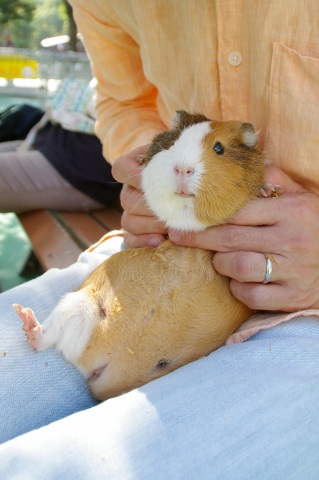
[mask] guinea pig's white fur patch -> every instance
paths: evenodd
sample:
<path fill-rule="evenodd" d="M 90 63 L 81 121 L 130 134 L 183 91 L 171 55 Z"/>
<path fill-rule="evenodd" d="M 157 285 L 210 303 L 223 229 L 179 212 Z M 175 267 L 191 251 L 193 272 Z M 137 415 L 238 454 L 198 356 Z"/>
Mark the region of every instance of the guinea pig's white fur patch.
<path fill-rule="evenodd" d="M 178 230 L 189 231 L 199 231 L 204 229 L 208 226 L 198 220 L 194 211 L 194 196 L 195 196 L 200 185 L 201 179 L 205 169 L 202 159 L 203 146 L 202 143 L 204 136 L 209 133 L 211 129 L 209 121 L 196 124 L 189 127 L 184 130 L 174 144 L 168 150 L 164 150 L 156 154 L 146 166 L 142 174 L 142 187 L 145 194 L 146 201 L 151 209 L 161 221 L 167 226 Z M 185 171 L 193 170 L 191 174 L 185 176 L 184 182 L 187 187 L 187 193 L 194 195 L 186 197 L 178 195 L 177 186 L 176 170 Z"/>
<path fill-rule="evenodd" d="M 98 317 L 94 302 L 92 302 L 91 298 L 87 293 L 90 287 L 78 291 L 67 293 L 48 317 L 43 324 L 45 343 L 44 347 L 53 346 L 64 355 L 67 360 L 73 363 L 77 361 L 82 354 L 91 336 L 93 328 L 95 327 Z"/>

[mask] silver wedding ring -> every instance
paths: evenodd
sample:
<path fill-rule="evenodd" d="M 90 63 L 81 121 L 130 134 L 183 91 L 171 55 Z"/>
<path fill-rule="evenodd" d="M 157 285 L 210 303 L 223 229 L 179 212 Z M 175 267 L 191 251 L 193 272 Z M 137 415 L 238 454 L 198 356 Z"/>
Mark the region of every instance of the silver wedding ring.
<path fill-rule="evenodd" d="M 270 282 L 272 274 L 272 261 L 268 254 L 265 254 L 266 266 L 266 272 L 265 277 L 262 283 L 266 284 Z"/>

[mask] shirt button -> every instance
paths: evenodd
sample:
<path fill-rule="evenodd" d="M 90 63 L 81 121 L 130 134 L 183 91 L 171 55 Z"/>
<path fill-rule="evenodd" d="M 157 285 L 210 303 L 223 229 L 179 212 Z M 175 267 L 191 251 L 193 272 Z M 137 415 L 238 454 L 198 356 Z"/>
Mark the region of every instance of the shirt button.
<path fill-rule="evenodd" d="M 228 57 L 228 61 L 230 65 L 236 67 L 234 66 L 239 66 L 242 62 L 242 55 L 237 51 L 233 51 L 229 53 Z"/>

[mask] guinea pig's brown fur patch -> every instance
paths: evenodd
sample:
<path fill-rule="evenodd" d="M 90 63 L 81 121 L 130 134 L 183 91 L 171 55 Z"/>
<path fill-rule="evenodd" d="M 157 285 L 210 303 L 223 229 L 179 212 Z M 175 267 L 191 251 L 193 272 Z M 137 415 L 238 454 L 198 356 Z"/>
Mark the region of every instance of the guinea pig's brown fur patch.
<path fill-rule="evenodd" d="M 195 210 L 197 218 L 207 225 L 218 225 L 223 223 L 245 204 L 257 196 L 263 182 L 264 164 L 264 158 L 262 154 L 250 145 L 255 145 L 257 141 L 257 136 L 251 124 L 233 121 L 225 122 L 211 121 L 212 130 L 203 139 L 202 143 L 203 147 L 202 161 L 205 168 L 204 174 L 195 201 Z M 218 142 L 222 148 L 223 153 L 217 153 L 214 148 Z M 232 199 L 236 199 L 235 203 Z"/>
<path fill-rule="evenodd" d="M 230 294 L 229 279 L 217 274 L 212 265 L 213 252 L 175 246 L 168 240 L 157 248 L 128 249 L 112 256 L 92 273 L 82 287 L 91 292 L 92 302 L 97 303 L 100 317 L 89 343 L 79 362 L 82 368 L 92 372 L 101 366 L 106 365 L 102 374 L 89 380 L 89 385 L 96 399 L 104 399 L 122 393 L 176 369 L 185 364 L 209 353 L 223 344 L 228 337 L 252 312 Z"/>
<path fill-rule="evenodd" d="M 152 158 L 156 154 L 164 150 L 168 150 L 176 141 L 187 127 L 210 120 L 203 115 L 198 113 L 193 114 L 183 111 L 177 111 L 174 120 L 172 129 L 167 131 L 161 132 L 154 137 L 150 146 L 148 150 L 143 158 L 141 158 L 141 165 L 146 165 Z"/>

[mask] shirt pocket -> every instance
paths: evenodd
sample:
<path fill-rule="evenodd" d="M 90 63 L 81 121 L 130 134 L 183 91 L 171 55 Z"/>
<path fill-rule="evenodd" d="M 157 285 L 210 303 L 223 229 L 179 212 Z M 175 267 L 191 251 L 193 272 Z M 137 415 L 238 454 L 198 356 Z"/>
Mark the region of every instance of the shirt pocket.
<path fill-rule="evenodd" d="M 269 122 L 264 147 L 267 157 L 274 165 L 278 166 L 306 188 L 319 194 L 319 58 L 311 57 L 302 55 L 296 51 L 279 43 L 275 43 L 273 53 L 270 78 L 270 103 Z"/>

